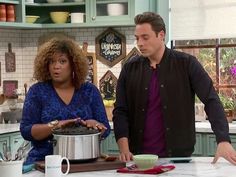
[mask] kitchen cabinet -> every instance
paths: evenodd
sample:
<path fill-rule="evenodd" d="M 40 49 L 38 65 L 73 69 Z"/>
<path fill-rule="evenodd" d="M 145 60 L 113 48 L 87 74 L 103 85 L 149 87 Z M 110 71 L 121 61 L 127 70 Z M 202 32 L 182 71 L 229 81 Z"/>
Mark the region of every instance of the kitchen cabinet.
<path fill-rule="evenodd" d="M 10 144 L 10 139 L 9 135 L 1 135 L 0 138 L 0 152 L 3 152 L 3 146 L 7 145 L 8 147 Z"/>
<path fill-rule="evenodd" d="M 14 133 L 10 134 L 10 145 L 12 154 L 16 154 L 18 148 L 23 144 L 24 140 L 20 133 L 21 132 L 16 132 L 18 133 Z"/>
<path fill-rule="evenodd" d="M 205 133 L 196 133 L 196 141 L 194 153 L 193 152 L 192 156 L 214 156 L 217 144 L 216 142 L 215 135 L 212 133 L 207 133 L 203 132 Z M 112 130 L 110 134 L 106 139 L 101 142 L 101 152 L 109 154 L 119 154 L 119 150 L 115 139 L 114 131 Z M 236 150 L 236 134 L 230 134 L 231 139 L 231 143 Z"/>
<path fill-rule="evenodd" d="M 136 14 L 146 11 L 151 11 L 158 12 L 158 9 L 160 9 L 167 14 L 169 13 L 165 5 L 169 2 L 165 0 L 101 0 L 86 0 L 81 2 L 77 2 L 73 0 L 66 0 L 62 3 L 44 3 L 47 1 L 38 0 L 34 0 L 34 3 L 25 2 L 25 0 L 0 0 L 0 4 L 1 3 L 15 4 L 16 18 L 16 22 L 0 22 L 0 27 L 13 28 L 68 28 L 74 27 L 78 28 L 83 27 L 116 26 L 130 26 L 134 25 L 133 19 Z M 67 23 L 60 24 L 56 24 L 52 23 L 49 13 L 52 11 L 69 11 L 70 13 L 75 12 L 80 12 L 85 13 L 85 23 L 70 23 L 70 19 L 69 17 Z M 107 8 L 111 4 L 122 4 L 124 7 L 124 14 L 112 15 L 114 14 L 109 15 Z M 26 23 L 25 19 L 26 15 L 35 15 L 40 17 L 34 24 Z M 159 4 L 165 7 L 165 9 L 159 7 Z M 45 2 L 43 3 L 36 3 L 37 2 Z"/>
<path fill-rule="evenodd" d="M 118 146 L 115 139 L 114 131 L 112 129 L 111 132 L 109 136 L 104 140 L 102 140 L 101 145 L 101 152 L 107 154 L 119 154 L 119 151 Z"/>
<path fill-rule="evenodd" d="M 216 138 L 215 140 L 215 135 L 212 133 L 197 133 L 196 136 L 196 141 L 195 150 L 193 154 L 193 156 L 214 156 L 215 154 L 216 149 L 217 145 Z M 231 142 L 232 146 L 236 149 L 236 135 L 234 134 L 230 134 Z"/>
<path fill-rule="evenodd" d="M 16 153 L 18 148 L 21 146 L 24 140 L 20 133 L 21 132 L 16 132 L 12 133 L 8 133 L 0 135 L 0 152 L 3 152 L 3 147 L 5 144 L 11 148 L 11 153 L 14 154 Z"/>

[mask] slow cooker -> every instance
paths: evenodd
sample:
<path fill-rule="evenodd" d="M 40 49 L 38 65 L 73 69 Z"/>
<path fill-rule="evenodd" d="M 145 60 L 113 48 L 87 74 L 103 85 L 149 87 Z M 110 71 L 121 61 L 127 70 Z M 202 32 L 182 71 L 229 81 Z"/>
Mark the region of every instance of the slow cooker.
<path fill-rule="evenodd" d="M 53 144 L 54 144 L 53 149 L 53 154 L 61 155 L 62 157 L 66 157 L 71 161 L 84 161 L 93 160 L 97 159 L 100 155 L 100 134 L 99 130 L 97 130 L 89 128 L 82 126 L 74 126 L 76 127 L 72 127 L 61 129 L 57 129 L 53 131 L 53 137 L 54 135 Z"/>

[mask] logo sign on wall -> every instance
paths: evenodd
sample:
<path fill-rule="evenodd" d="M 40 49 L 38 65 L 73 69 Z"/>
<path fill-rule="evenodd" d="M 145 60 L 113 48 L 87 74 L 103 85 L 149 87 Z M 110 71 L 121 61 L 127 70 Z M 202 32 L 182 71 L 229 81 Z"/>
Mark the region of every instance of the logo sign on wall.
<path fill-rule="evenodd" d="M 116 64 L 123 59 L 126 55 L 126 40 L 124 35 L 123 35 L 111 28 L 109 28 L 97 37 L 96 38 L 96 44 L 95 48 L 97 57 L 96 58 L 102 62 L 110 67 L 114 66 Z"/>
<path fill-rule="evenodd" d="M 125 58 L 122 62 L 122 68 L 124 64 L 136 57 L 141 55 L 140 51 L 135 47 L 134 47 Z"/>
<path fill-rule="evenodd" d="M 108 100 L 115 100 L 116 89 L 117 83 L 117 79 L 115 75 L 109 70 L 108 70 L 100 80 L 99 83 L 99 87 L 102 98 Z"/>

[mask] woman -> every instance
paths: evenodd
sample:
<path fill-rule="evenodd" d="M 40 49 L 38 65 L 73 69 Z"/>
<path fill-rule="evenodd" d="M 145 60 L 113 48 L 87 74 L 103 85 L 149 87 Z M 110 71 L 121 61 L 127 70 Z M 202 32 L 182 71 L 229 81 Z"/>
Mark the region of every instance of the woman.
<path fill-rule="evenodd" d="M 52 39 L 41 47 L 35 59 L 34 77 L 38 82 L 30 87 L 24 103 L 22 120 L 20 126 L 20 130 L 23 137 L 25 139 L 32 142 L 32 149 L 29 153 L 25 163 L 28 164 L 37 161 L 44 160 L 45 156 L 53 153 L 53 145 L 49 142 L 52 138 L 52 133 L 53 129 L 61 128 L 73 125 L 79 122 L 84 125 L 101 130 L 103 138 L 107 137 L 110 131 L 109 123 L 106 114 L 102 99 L 98 90 L 93 84 L 85 81 L 88 71 L 88 65 L 87 60 L 79 46 L 73 41 L 69 39 Z"/>

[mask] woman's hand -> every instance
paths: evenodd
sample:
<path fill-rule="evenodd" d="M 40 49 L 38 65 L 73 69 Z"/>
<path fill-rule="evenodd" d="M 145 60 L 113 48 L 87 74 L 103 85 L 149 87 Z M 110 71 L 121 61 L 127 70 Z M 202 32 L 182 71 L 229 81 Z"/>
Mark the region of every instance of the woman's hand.
<path fill-rule="evenodd" d="M 65 128 L 70 127 L 75 125 L 80 121 L 82 120 L 79 118 L 75 118 L 75 119 L 61 120 L 59 122 L 57 126 L 56 125 L 56 129 L 61 128 Z"/>
<path fill-rule="evenodd" d="M 80 122 L 81 124 L 89 128 L 98 129 L 103 134 L 107 128 L 104 126 L 105 125 L 93 119 L 83 120 L 81 118 Z"/>

